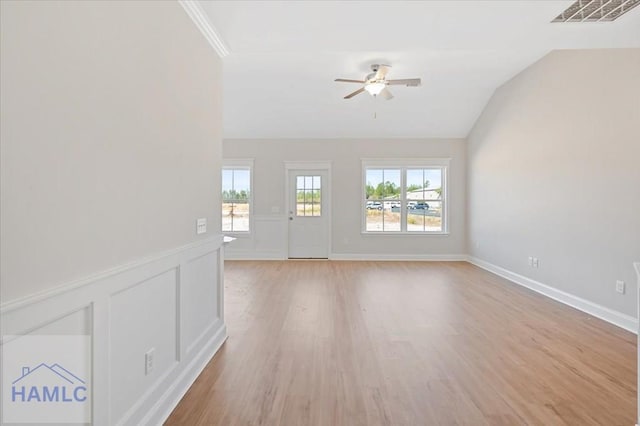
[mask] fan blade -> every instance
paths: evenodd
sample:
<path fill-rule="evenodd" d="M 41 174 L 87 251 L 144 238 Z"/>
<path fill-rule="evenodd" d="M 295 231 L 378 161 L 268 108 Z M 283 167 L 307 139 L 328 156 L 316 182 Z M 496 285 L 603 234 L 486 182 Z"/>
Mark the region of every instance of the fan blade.
<path fill-rule="evenodd" d="M 387 80 L 388 85 L 403 85 L 411 87 L 421 86 L 421 79 L 419 78 L 415 78 L 413 79 L 403 79 L 391 80 Z"/>
<path fill-rule="evenodd" d="M 376 73 L 375 78 L 377 80 L 384 79 L 386 76 L 391 66 L 382 64 L 380 64 Z"/>
<path fill-rule="evenodd" d="M 358 91 L 353 92 L 343 98 L 345 99 L 349 99 L 365 91 L 364 87 L 361 88 L 357 90 Z"/>
<path fill-rule="evenodd" d="M 390 91 L 385 87 L 380 93 L 380 94 L 385 100 L 389 100 L 393 98 L 394 97 Z"/>
<path fill-rule="evenodd" d="M 363 80 L 345 79 L 336 79 L 333 81 L 338 82 L 356 83 L 360 83 L 362 84 L 366 82 Z"/>

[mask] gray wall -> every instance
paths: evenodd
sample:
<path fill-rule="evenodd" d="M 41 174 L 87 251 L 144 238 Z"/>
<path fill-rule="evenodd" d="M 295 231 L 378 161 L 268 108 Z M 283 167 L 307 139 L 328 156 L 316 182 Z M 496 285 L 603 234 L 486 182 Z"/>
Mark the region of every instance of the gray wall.
<path fill-rule="evenodd" d="M 332 245 L 331 252 L 335 254 L 396 255 L 463 255 L 466 249 L 465 228 L 465 141 L 461 139 L 387 139 L 371 140 L 349 139 L 297 140 L 293 139 L 277 140 L 260 139 L 254 140 L 226 139 L 223 144 L 223 158 L 254 158 L 254 215 L 283 217 L 285 198 L 285 161 L 332 161 Z M 417 157 L 450 157 L 449 180 L 449 235 L 361 235 L 362 196 L 361 191 L 362 168 L 361 158 L 413 158 Z M 268 238 L 263 238 L 259 235 L 255 236 L 265 252 L 282 253 L 287 249 L 282 244 L 286 244 L 286 229 L 280 229 L 275 234 L 272 227 Z M 228 253 L 239 250 L 255 251 L 255 241 L 239 240 L 229 247 Z M 268 247 L 266 240 L 272 240 L 273 247 Z M 274 215 L 274 206 L 280 213 Z"/>
<path fill-rule="evenodd" d="M 469 251 L 471 255 L 556 288 L 631 316 L 636 316 L 636 288 L 633 263 L 640 258 L 640 49 L 608 50 L 554 51 L 497 90 L 468 138 L 468 213 Z M 615 292 L 615 280 L 624 280 L 628 286 L 624 296 Z M 528 267 L 528 256 L 539 257 L 539 269 Z"/>
<path fill-rule="evenodd" d="M 219 199 L 221 144 L 221 61 L 177 2 L 2 2 L 1 11 L 1 221 L 0 296 L 3 303 L 55 287 L 73 280 L 139 258 L 194 241 L 196 217 L 208 217 L 210 233 L 219 231 Z"/>

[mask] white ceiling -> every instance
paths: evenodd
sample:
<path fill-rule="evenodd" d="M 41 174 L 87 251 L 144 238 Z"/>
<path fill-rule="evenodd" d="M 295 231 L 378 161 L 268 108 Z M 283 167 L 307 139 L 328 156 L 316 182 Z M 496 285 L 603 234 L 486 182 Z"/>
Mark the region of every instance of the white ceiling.
<path fill-rule="evenodd" d="M 466 137 L 494 90 L 506 81 L 553 49 L 640 47 L 640 6 L 613 22 L 595 23 L 549 23 L 573 1 L 560 0 L 502 1 L 304 1 L 292 2 L 270 1 L 201 1 L 202 7 L 231 53 L 224 60 L 224 138 L 335 138 Z M 342 97 L 360 87 L 355 84 L 335 83 L 335 77 L 362 79 L 373 62 L 393 65 L 388 78 L 422 78 L 421 88 L 392 87 L 395 98 L 389 101 L 374 98 L 365 93 L 346 101 Z"/>

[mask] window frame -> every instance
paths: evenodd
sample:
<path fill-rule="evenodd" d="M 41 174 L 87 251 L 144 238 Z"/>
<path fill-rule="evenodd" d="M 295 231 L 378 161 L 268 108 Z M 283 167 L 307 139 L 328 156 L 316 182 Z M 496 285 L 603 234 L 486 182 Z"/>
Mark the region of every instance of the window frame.
<path fill-rule="evenodd" d="M 366 235 L 382 235 L 386 236 L 393 235 L 413 235 L 417 236 L 440 235 L 449 235 L 449 182 L 450 158 L 363 158 L 361 161 L 361 183 L 360 188 L 361 200 L 360 204 L 361 215 L 361 234 Z M 442 212 L 441 218 L 442 222 L 442 229 L 439 231 L 407 231 L 407 203 L 406 190 L 407 170 L 411 169 L 440 169 L 442 174 L 442 190 L 441 194 Z M 367 199 L 366 197 L 367 173 L 368 169 L 396 169 L 400 170 L 401 195 L 400 200 L 401 205 L 400 210 L 400 231 L 367 231 L 366 226 L 367 211 L 366 207 Z"/>
<path fill-rule="evenodd" d="M 220 228 L 222 234 L 232 235 L 236 237 L 251 236 L 254 228 L 253 198 L 254 190 L 254 160 L 252 159 L 224 159 L 220 172 L 220 190 L 221 202 L 220 206 L 221 210 Z M 222 229 L 222 205 L 224 204 L 224 200 L 222 196 L 223 172 L 226 170 L 249 170 L 249 196 L 247 200 L 249 205 L 249 231 L 226 231 Z"/>

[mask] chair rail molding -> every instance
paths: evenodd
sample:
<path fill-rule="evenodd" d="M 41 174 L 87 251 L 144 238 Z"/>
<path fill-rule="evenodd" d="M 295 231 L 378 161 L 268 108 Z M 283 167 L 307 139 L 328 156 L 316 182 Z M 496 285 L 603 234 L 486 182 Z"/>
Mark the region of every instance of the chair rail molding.
<path fill-rule="evenodd" d="M 86 356 L 90 364 L 91 424 L 98 426 L 115 425 L 149 425 L 162 424 L 205 366 L 226 340 L 227 332 L 224 317 L 223 271 L 224 265 L 223 235 L 214 235 L 207 238 L 110 269 L 29 297 L 8 302 L 0 307 L 0 349 L 4 351 L 24 336 L 55 334 L 88 336 L 91 340 L 91 352 Z M 145 365 L 146 353 L 154 349 L 153 371 L 147 371 Z"/>

